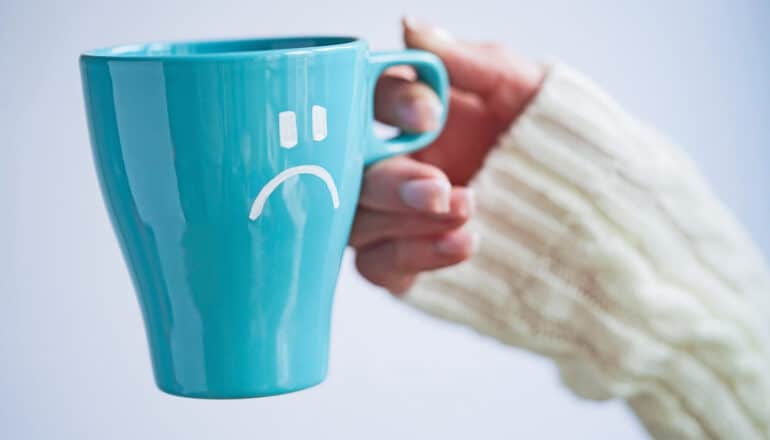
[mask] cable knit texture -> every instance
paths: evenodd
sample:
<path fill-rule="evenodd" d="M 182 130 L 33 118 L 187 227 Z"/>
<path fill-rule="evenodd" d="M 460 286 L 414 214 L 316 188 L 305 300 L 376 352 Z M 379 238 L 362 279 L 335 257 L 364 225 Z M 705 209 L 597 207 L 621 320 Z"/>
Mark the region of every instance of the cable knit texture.
<path fill-rule="evenodd" d="M 770 276 L 763 258 L 740 225 L 710 191 L 689 159 L 669 142 L 625 113 L 613 100 L 579 74 L 560 64 L 551 67 L 541 91 L 491 154 L 474 182 L 479 212 L 470 227 L 481 233 L 481 250 L 464 264 L 421 276 L 405 300 L 434 315 L 462 323 L 508 344 L 534 351 L 555 360 L 564 383 L 578 395 L 592 399 L 624 398 L 654 437 L 662 439 L 770 439 Z"/>

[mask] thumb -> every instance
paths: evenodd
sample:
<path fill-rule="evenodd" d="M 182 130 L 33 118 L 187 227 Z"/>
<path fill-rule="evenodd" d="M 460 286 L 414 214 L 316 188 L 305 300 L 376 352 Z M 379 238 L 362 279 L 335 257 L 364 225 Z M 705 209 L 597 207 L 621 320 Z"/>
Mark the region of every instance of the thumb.
<path fill-rule="evenodd" d="M 451 84 L 455 88 L 478 95 L 490 105 L 497 115 L 507 122 L 513 119 L 536 93 L 544 77 L 544 68 L 539 64 L 514 55 L 502 46 L 495 44 L 481 44 L 458 41 L 445 30 L 412 17 L 405 17 L 403 21 L 404 39 L 407 47 L 425 50 L 433 53 L 441 58 L 447 69 Z"/>
<path fill-rule="evenodd" d="M 469 92 L 485 95 L 493 92 L 505 72 L 501 68 L 491 55 L 479 45 L 458 41 L 446 30 L 410 16 L 403 17 L 404 40 L 407 47 L 429 51 L 440 57 L 444 63 L 448 71 L 452 85 Z"/>

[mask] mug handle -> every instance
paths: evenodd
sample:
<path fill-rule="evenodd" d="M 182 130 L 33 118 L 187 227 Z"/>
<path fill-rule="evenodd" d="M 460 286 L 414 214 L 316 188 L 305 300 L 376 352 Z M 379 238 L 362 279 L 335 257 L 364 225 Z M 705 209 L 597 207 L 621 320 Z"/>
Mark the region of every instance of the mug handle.
<path fill-rule="evenodd" d="M 433 54 L 425 51 L 408 49 L 399 51 L 377 52 L 369 54 L 369 83 L 371 87 L 368 101 L 368 126 L 371 138 L 370 144 L 364 158 L 365 165 L 395 155 L 409 153 L 426 146 L 437 137 L 445 122 L 448 106 L 448 83 L 447 74 L 443 64 L 439 58 Z M 372 131 L 374 100 L 374 89 L 378 79 L 385 69 L 396 65 L 410 65 L 415 68 L 419 80 L 428 84 L 437 94 L 441 102 L 442 109 L 439 121 L 439 128 L 432 131 L 418 134 L 412 133 L 402 133 L 394 138 L 385 140 L 377 138 Z"/>

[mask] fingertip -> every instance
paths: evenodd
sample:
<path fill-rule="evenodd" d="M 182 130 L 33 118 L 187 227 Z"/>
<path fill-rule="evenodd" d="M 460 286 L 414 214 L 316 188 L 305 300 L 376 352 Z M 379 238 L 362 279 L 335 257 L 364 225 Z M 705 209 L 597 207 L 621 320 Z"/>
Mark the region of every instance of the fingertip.
<path fill-rule="evenodd" d="M 426 21 L 407 14 L 402 19 L 402 25 L 404 32 L 404 39 L 405 43 L 408 47 L 419 48 L 426 50 L 435 52 L 439 51 L 443 48 L 456 42 L 455 38 L 446 29 L 430 24 Z"/>
<path fill-rule="evenodd" d="M 480 238 L 479 234 L 474 231 L 470 231 L 464 228 L 461 228 L 446 234 L 435 243 L 435 248 L 438 254 L 449 257 L 453 257 L 457 262 L 466 260 L 479 250 Z"/>
<path fill-rule="evenodd" d="M 401 21 L 402 29 L 403 29 L 405 33 L 413 31 L 416 28 L 417 24 L 417 18 L 411 15 L 407 14 L 403 16 L 402 15 Z"/>
<path fill-rule="evenodd" d="M 473 188 L 458 186 L 451 189 L 449 215 L 455 218 L 468 219 L 474 214 L 476 210 L 475 193 Z"/>
<path fill-rule="evenodd" d="M 427 179 L 421 179 L 409 180 L 402 183 L 399 189 L 399 193 L 402 201 L 407 205 L 419 211 L 429 212 L 439 214 L 448 213 L 450 209 L 450 196 L 451 186 L 448 180 L 439 178 L 429 178 Z"/>
<path fill-rule="evenodd" d="M 510 62 L 511 57 L 503 46 L 495 45 L 469 43 L 457 40 L 443 28 L 431 25 L 422 20 L 409 16 L 402 21 L 404 30 L 403 34 L 405 43 L 407 47 L 420 49 L 432 52 L 441 58 L 447 70 L 453 87 L 487 97 L 501 91 L 501 87 L 505 86 L 503 91 L 519 94 L 519 84 L 508 80 L 512 72 L 519 72 L 531 63 L 522 59 L 517 62 Z M 537 79 L 537 69 L 531 76 Z"/>

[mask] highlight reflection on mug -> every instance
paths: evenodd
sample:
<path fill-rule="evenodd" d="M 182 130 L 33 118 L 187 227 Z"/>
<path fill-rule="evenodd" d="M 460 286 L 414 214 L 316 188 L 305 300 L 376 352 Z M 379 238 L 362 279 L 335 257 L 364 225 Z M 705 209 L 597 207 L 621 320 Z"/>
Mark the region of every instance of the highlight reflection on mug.
<path fill-rule="evenodd" d="M 300 165 L 286 169 L 267 182 L 259 192 L 252 204 L 249 215 L 250 220 L 254 221 L 260 216 L 268 198 L 277 187 L 291 177 L 303 174 L 311 174 L 321 179 L 325 184 L 331 196 L 334 209 L 338 208 L 340 203 L 337 188 L 333 179 L 329 172 L 319 165 Z M 298 142 L 296 115 L 294 111 L 284 111 L 279 113 L 279 135 L 281 148 L 289 149 L 294 148 Z M 321 106 L 315 105 L 311 108 L 313 141 L 321 141 L 327 137 L 327 126 L 326 109 Z"/>

